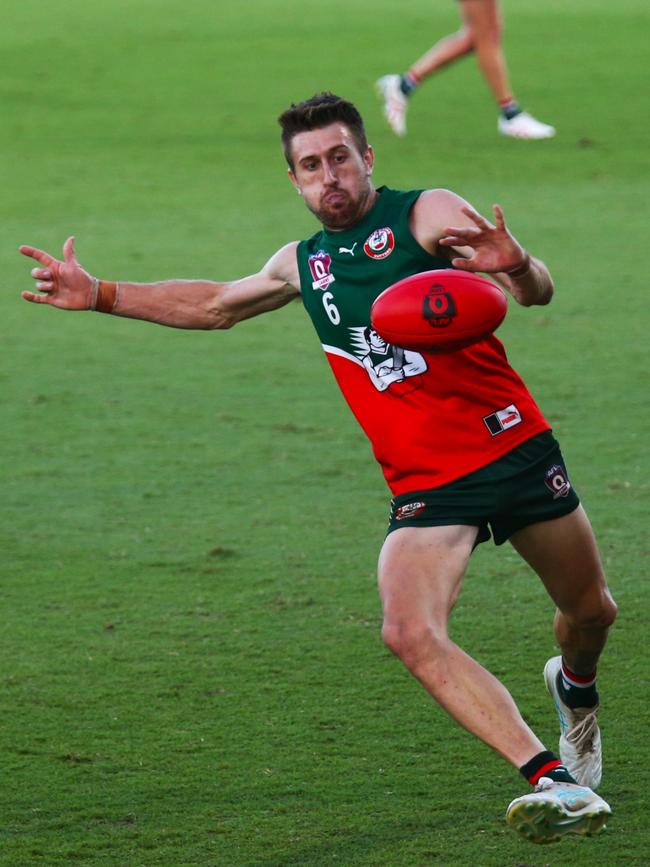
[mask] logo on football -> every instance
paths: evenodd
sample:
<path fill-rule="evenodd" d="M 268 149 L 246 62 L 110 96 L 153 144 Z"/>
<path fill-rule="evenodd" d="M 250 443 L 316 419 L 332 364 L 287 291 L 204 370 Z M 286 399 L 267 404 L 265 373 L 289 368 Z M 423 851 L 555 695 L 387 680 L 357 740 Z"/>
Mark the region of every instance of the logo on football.
<path fill-rule="evenodd" d="M 430 294 L 425 295 L 423 303 L 423 314 L 425 319 L 431 327 L 438 328 L 449 326 L 456 315 L 456 306 L 452 294 L 445 291 L 443 286 L 434 283 Z"/>

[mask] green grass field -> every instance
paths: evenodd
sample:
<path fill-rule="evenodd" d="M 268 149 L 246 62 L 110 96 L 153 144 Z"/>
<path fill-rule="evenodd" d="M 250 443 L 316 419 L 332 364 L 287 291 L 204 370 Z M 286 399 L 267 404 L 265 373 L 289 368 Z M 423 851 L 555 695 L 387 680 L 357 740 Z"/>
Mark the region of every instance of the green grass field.
<path fill-rule="evenodd" d="M 648 327 L 645 258 L 650 182 L 645 55 L 650 14 L 645 0 L 546 2 L 506 0 L 507 50 L 515 90 L 524 105 L 559 129 L 552 142 L 522 143 L 497 137 L 495 110 L 471 59 L 443 73 L 414 97 L 405 141 L 386 130 L 372 88 L 378 75 L 403 68 L 457 22 L 453 3 L 243 0 L 240 4 L 141 0 L 106 2 L 6 0 L 0 37 L 1 381 L 2 630 L 0 864 L 9 867 L 74 864 L 125 867 L 358 867 L 560 867 L 648 865 L 650 764 L 648 741 L 647 558 L 648 481 L 643 420 Z M 387 517 L 388 494 L 365 440 L 339 395 L 307 318 L 298 302 L 225 333 L 187 333 L 88 313 L 72 314 L 24 304 L 18 290 L 30 287 L 29 264 L 15 250 L 23 242 L 58 252 L 67 235 L 76 234 L 79 261 L 106 279 L 152 280 L 171 276 L 233 278 L 255 271 L 282 243 L 315 232 L 315 224 L 286 180 L 275 117 L 289 104 L 322 89 L 338 91 L 359 104 L 378 154 L 376 181 L 394 186 L 449 186 L 485 211 L 498 200 L 518 237 L 550 265 L 558 288 L 551 308 L 512 309 L 499 334 L 555 429 L 597 533 L 621 614 L 600 670 L 606 772 L 602 792 L 616 812 L 605 837 L 538 848 L 519 840 L 503 822 L 506 805 L 527 788 L 516 772 L 448 720 L 382 645 L 374 568 Z M 507 684 L 538 734 L 554 749 L 557 725 L 540 674 L 553 649 L 551 603 L 510 548 L 482 548 L 476 554 L 452 623 L 454 638 Z"/>

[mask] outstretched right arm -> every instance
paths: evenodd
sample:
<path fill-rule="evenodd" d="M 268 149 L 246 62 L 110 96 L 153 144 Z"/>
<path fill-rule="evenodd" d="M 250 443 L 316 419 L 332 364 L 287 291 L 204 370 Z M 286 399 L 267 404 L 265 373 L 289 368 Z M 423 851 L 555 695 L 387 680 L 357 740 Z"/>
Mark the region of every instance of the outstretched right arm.
<path fill-rule="evenodd" d="M 299 277 L 295 242 L 286 245 L 276 252 L 259 272 L 236 281 L 218 282 L 207 280 L 169 280 L 151 283 L 137 283 L 101 281 L 93 277 L 81 267 L 74 254 L 74 238 L 69 238 L 64 245 L 63 260 L 58 260 L 45 252 L 29 246 L 20 246 L 20 252 L 41 264 L 30 272 L 36 281 L 35 291 L 24 291 L 21 296 L 27 301 L 46 304 L 68 310 L 97 310 L 124 317 L 145 320 L 172 327 L 190 329 L 226 329 L 243 320 L 283 306 L 299 295 Z"/>

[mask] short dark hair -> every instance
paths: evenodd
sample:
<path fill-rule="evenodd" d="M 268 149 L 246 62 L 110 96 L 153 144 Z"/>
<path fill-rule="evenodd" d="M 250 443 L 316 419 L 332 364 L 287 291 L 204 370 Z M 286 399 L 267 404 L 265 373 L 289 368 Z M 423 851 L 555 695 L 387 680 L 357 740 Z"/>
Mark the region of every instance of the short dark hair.
<path fill-rule="evenodd" d="M 330 92 L 322 92 L 297 104 L 293 104 L 279 116 L 278 121 L 282 129 L 281 140 L 285 157 L 290 167 L 294 168 L 291 152 L 291 143 L 294 136 L 299 133 L 325 127 L 337 122 L 344 123 L 350 130 L 360 153 L 364 154 L 368 148 L 368 143 L 363 120 L 359 112 L 352 103 Z"/>

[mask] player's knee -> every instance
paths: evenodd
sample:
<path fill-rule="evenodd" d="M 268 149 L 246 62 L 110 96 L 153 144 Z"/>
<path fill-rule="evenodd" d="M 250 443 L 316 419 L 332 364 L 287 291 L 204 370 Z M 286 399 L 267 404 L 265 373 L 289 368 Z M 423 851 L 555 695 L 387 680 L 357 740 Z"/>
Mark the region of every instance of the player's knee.
<path fill-rule="evenodd" d="M 409 670 L 415 672 L 425 660 L 428 664 L 442 654 L 445 638 L 438 635 L 436 630 L 428 623 L 421 621 L 393 621 L 385 618 L 382 630 L 382 639 L 389 650 L 402 661 Z"/>
<path fill-rule="evenodd" d="M 612 626 L 616 619 L 618 610 L 617 605 L 609 593 L 607 593 L 602 606 L 601 622 L 603 626 L 608 627 Z"/>
<path fill-rule="evenodd" d="M 385 646 L 397 657 L 401 659 L 405 651 L 407 640 L 406 630 L 401 623 L 384 619 L 382 627 L 382 640 Z"/>
<path fill-rule="evenodd" d="M 502 27 L 497 22 L 483 27 L 479 30 L 475 30 L 471 37 L 472 45 L 475 50 L 479 48 L 482 50 L 492 49 L 493 50 L 500 50 L 502 42 Z"/>
<path fill-rule="evenodd" d="M 470 54 L 474 49 L 474 40 L 470 31 L 463 27 L 456 35 L 457 43 L 459 54 Z"/>
<path fill-rule="evenodd" d="M 617 605 L 607 589 L 598 594 L 592 594 L 581 599 L 579 604 L 574 611 L 569 614 L 569 618 L 578 626 L 584 628 L 608 628 L 614 623 L 617 615 Z"/>

